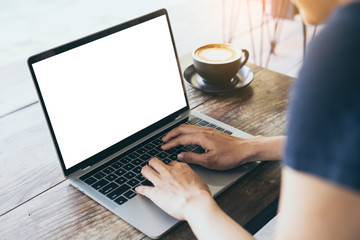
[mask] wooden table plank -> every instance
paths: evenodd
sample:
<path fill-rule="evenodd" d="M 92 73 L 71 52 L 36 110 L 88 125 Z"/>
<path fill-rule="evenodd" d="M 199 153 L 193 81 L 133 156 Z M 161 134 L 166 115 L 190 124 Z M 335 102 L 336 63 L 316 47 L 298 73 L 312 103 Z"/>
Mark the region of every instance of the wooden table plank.
<path fill-rule="evenodd" d="M 28 105 L 37 101 L 38 101 L 36 94 L 35 89 L 32 82 L 30 73 L 25 60 L 23 61 L 14 63 L 6 66 L 0 67 L 0 118 L 3 116 L 20 108 Z"/>
<path fill-rule="evenodd" d="M 1 239 L 89 239 L 93 238 L 98 239 L 140 239 L 144 237 L 143 234 L 103 207 L 70 185 L 65 181 L 10 212 L 0 218 L 0 225 Z"/>
<path fill-rule="evenodd" d="M 64 180 L 60 164 L 59 164 L 52 141 L 39 104 L 38 103 L 31 106 L 4 117 L 0 119 L 0 192 L 0 216 L 18 205 L 23 203 L 51 187 Z"/>

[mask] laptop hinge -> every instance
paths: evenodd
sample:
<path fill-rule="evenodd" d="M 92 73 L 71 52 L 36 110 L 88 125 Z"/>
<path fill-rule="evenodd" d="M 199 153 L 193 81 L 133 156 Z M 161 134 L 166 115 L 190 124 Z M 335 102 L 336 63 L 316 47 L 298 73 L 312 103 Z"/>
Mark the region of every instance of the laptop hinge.
<path fill-rule="evenodd" d="M 91 167 L 91 165 L 88 166 L 84 168 L 81 169 L 84 171 L 85 171 Z"/>
<path fill-rule="evenodd" d="M 178 120 L 182 118 L 182 115 L 179 115 L 174 119 L 175 121 Z"/>

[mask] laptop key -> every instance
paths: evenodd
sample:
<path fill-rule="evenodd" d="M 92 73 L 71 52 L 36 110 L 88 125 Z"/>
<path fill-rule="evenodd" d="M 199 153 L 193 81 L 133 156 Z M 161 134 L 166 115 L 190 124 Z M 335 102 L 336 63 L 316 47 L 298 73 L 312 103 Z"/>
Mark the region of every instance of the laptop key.
<path fill-rule="evenodd" d="M 131 163 L 131 159 L 127 157 L 125 157 L 120 160 L 120 161 L 125 164 L 129 163 L 130 161 Z"/>
<path fill-rule="evenodd" d="M 123 195 L 127 198 L 130 199 L 137 195 L 134 191 L 131 190 L 127 192 Z"/>
<path fill-rule="evenodd" d="M 97 190 L 101 188 L 109 183 L 107 180 L 103 179 L 100 180 L 92 185 L 92 187 L 96 189 Z"/>
<path fill-rule="evenodd" d="M 100 171 L 106 167 L 106 164 L 102 165 L 91 171 L 84 175 L 79 178 L 80 180 L 84 180 L 90 177 L 90 176 L 94 176 L 94 174 L 96 174 L 100 172 Z M 108 164 L 110 162 L 109 160 Z M 104 176 L 100 177 L 101 178 Z"/>
<path fill-rule="evenodd" d="M 121 197 L 118 198 L 114 201 L 118 204 L 121 205 L 125 203 L 126 201 L 127 203 L 127 199 L 121 196 Z"/>
<path fill-rule="evenodd" d="M 160 152 L 154 149 L 151 150 L 147 153 L 152 156 L 155 156 Z"/>
<path fill-rule="evenodd" d="M 166 164 L 168 164 L 172 161 L 168 159 L 163 159 L 165 160 L 161 160 Z"/>
<path fill-rule="evenodd" d="M 210 123 L 204 120 L 203 120 L 197 124 L 201 125 L 199 126 L 205 126 L 209 124 Z"/>
<path fill-rule="evenodd" d="M 111 199 L 113 200 L 114 199 L 118 197 L 124 193 L 125 192 L 129 190 L 131 188 L 127 185 L 126 184 L 122 185 L 117 188 L 113 191 L 111 192 L 107 195 L 106 196 Z"/>
<path fill-rule="evenodd" d="M 155 148 L 153 149 L 159 152 L 165 151 L 161 148 L 161 145 L 159 145 Z"/>
<path fill-rule="evenodd" d="M 226 130 L 223 132 L 230 135 L 232 135 L 233 132 Z"/>
<path fill-rule="evenodd" d="M 107 174 L 109 174 L 113 172 L 115 170 L 113 168 L 109 167 L 106 168 L 102 171 Z"/>
<path fill-rule="evenodd" d="M 169 156 L 169 160 L 170 159 L 174 161 L 178 159 L 177 156 L 177 154 L 173 154 Z"/>
<path fill-rule="evenodd" d="M 141 182 L 145 180 L 144 176 L 141 174 L 140 174 L 135 177 L 135 178 L 140 181 L 141 181 Z"/>
<path fill-rule="evenodd" d="M 139 184 L 140 182 L 139 181 L 135 179 L 132 179 L 128 181 L 127 184 L 131 186 L 132 187 L 133 187 Z"/>
<path fill-rule="evenodd" d="M 177 149 L 172 148 L 165 151 L 165 152 L 169 154 L 173 154 L 176 150 Z"/>
<path fill-rule="evenodd" d="M 136 174 L 132 172 L 128 172 L 123 176 L 128 179 L 133 179 L 131 178 L 135 177 Z"/>
<path fill-rule="evenodd" d="M 130 164 L 125 165 L 123 168 L 129 171 L 135 167 L 133 164 L 129 163 Z"/>
<path fill-rule="evenodd" d="M 145 167 L 143 166 L 147 165 L 147 162 L 142 162 L 140 165 L 140 167 Z"/>
<path fill-rule="evenodd" d="M 85 183 L 87 183 L 89 185 L 91 185 L 97 181 L 94 177 L 91 177 L 87 179 L 86 178 Z"/>
<path fill-rule="evenodd" d="M 97 172 L 97 169 L 94 170 L 86 174 L 79 177 L 79 179 L 83 181 L 93 175 L 94 172 Z"/>
<path fill-rule="evenodd" d="M 118 187 L 118 185 L 114 183 L 111 183 L 109 184 L 104 187 L 100 189 L 100 192 L 105 195 L 109 193 L 113 190 Z"/>
<path fill-rule="evenodd" d="M 155 147 L 156 146 L 150 143 L 147 144 L 143 147 L 149 150 L 153 149 Z"/>
<path fill-rule="evenodd" d="M 123 165 L 119 162 L 116 162 L 110 166 L 115 169 L 118 169 Z"/>
<path fill-rule="evenodd" d="M 101 179 L 106 176 L 103 172 L 99 172 L 93 176 L 95 177 L 95 178 L 99 180 L 100 179 Z"/>
<path fill-rule="evenodd" d="M 119 169 L 115 171 L 114 174 L 117 174 L 115 175 L 119 176 L 123 175 L 126 171 L 123 169 Z"/>
<path fill-rule="evenodd" d="M 141 185 L 148 186 L 154 186 L 150 181 L 146 180 L 142 182 L 141 181 Z"/>
<path fill-rule="evenodd" d="M 111 174 L 105 177 L 107 180 L 112 181 L 116 179 L 117 177 L 115 174 Z"/>
<path fill-rule="evenodd" d="M 136 152 L 140 154 L 143 154 L 147 152 L 148 151 L 144 148 L 141 148 L 136 151 Z"/>
<path fill-rule="evenodd" d="M 165 152 L 162 152 L 158 154 L 157 157 L 162 160 L 163 159 L 164 159 L 170 155 Z"/>
<path fill-rule="evenodd" d="M 152 142 L 154 145 L 158 145 L 163 144 L 163 141 L 160 139 L 156 139 Z"/>
<path fill-rule="evenodd" d="M 135 167 L 134 169 L 132 169 L 133 172 L 137 174 L 141 173 L 142 167 L 138 166 L 139 167 Z"/>
<path fill-rule="evenodd" d="M 137 158 L 141 155 L 135 152 L 134 152 L 129 155 L 128 156 L 132 159 L 133 159 Z"/>
<path fill-rule="evenodd" d="M 216 127 L 215 129 L 220 131 L 224 131 L 226 130 L 220 127 Z"/>
<path fill-rule="evenodd" d="M 215 128 L 217 127 L 217 125 L 210 123 L 208 126 L 208 127 Z"/>
<path fill-rule="evenodd" d="M 145 161 L 149 160 L 151 157 L 149 154 L 145 154 L 141 156 L 140 155 L 140 159 L 144 160 Z"/>
<path fill-rule="evenodd" d="M 120 185 L 124 184 L 127 180 L 127 179 L 123 177 L 120 177 L 114 181 Z"/>
<path fill-rule="evenodd" d="M 131 162 L 131 163 L 136 166 L 137 166 L 143 162 L 143 161 L 139 159 L 136 159 Z"/>

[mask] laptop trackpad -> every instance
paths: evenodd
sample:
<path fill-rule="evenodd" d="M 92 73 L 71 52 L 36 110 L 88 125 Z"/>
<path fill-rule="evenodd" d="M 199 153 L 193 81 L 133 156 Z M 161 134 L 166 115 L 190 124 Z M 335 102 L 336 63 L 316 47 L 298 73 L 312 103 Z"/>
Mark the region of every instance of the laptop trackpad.
<path fill-rule="evenodd" d="M 228 170 L 211 170 L 198 165 L 190 165 L 193 170 L 199 175 L 204 182 L 208 185 L 213 196 L 220 192 L 230 185 L 235 182 L 239 179 L 244 176 L 253 169 L 260 163 L 258 162 L 252 162 L 240 166 L 234 169 Z"/>
<path fill-rule="evenodd" d="M 179 221 L 166 213 L 157 206 L 149 199 L 143 196 L 137 195 L 132 199 L 122 206 L 119 210 L 119 215 L 126 221 L 132 225 L 137 227 L 141 231 L 145 234 L 152 238 L 157 238 L 163 234 L 178 223 Z"/>

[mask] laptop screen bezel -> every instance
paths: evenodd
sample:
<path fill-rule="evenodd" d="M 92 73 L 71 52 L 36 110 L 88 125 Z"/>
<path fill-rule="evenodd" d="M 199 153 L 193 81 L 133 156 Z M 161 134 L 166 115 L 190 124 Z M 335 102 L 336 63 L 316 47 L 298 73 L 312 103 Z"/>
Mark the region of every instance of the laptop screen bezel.
<path fill-rule="evenodd" d="M 67 176 L 76 171 L 93 165 L 101 161 L 133 143 L 150 134 L 163 126 L 172 122 L 182 113 L 186 112 L 190 109 L 185 89 L 183 78 L 172 32 L 169 17 L 166 9 L 162 9 L 120 24 L 98 32 L 79 39 L 29 57 L 27 62 L 39 99 L 55 147 L 64 175 Z M 164 118 L 134 134 L 118 142 L 96 154 L 67 169 L 64 162 L 56 136 L 49 117 L 45 102 L 44 101 L 32 64 L 59 54 L 115 33 L 142 23 L 161 16 L 165 15 L 167 20 L 170 35 L 181 81 L 186 102 L 186 106 L 183 108 L 178 110 Z"/>

